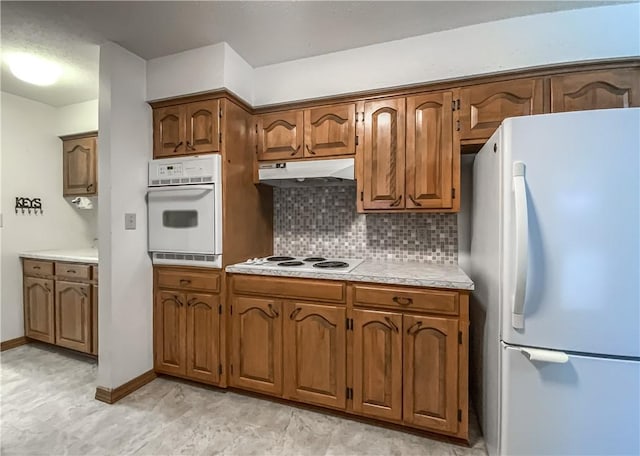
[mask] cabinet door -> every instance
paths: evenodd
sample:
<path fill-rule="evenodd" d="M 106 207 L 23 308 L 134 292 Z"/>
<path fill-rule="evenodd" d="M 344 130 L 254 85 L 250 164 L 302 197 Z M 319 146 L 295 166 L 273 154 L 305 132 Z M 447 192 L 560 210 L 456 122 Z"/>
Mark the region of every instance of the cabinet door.
<path fill-rule="evenodd" d="M 457 414 L 458 406 L 458 321 L 454 319 L 414 316 L 404 315 L 404 393 L 403 422 L 426 429 L 456 433 L 458 426 Z"/>
<path fill-rule="evenodd" d="M 279 160 L 303 157 L 302 145 L 303 141 L 303 110 L 288 111 L 262 115 L 257 118 L 257 132 L 258 160 Z"/>
<path fill-rule="evenodd" d="M 265 298 L 257 298 L 235 297 L 232 303 L 232 354 L 231 381 L 233 385 L 279 396 L 282 394 L 282 333 L 281 302 Z"/>
<path fill-rule="evenodd" d="M 162 373 L 186 375 L 186 313 L 184 309 L 186 298 L 185 294 L 168 291 L 157 291 L 156 296 L 154 314 L 155 370 Z"/>
<path fill-rule="evenodd" d="M 444 209 L 452 207 L 452 161 L 453 157 L 452 96 L 452 92 L 446 92 L 415 96 L 407 98 L 406 176 L 406 208 Z"/>
<path fill-rule="evenodd" d="M 618 70 L 607 70 L 569 74 L 551 77 L 551 106 L 552 112 L 562 112 L 597 109 L 624 108 L 640 106 L 640 69 L 620 69 Z"/>
<path fill-rule="evenodd" d="M 346 409 L 346 344 L 345 311 L 344 307 L 293 302 L 285 302 L 285 370 L 288 374 L 285 378 L 285 397 L 305 402 L 342 409 Z"/>
<path fill-rule="evenodd" d="M 91 285 L 79 283 L 56 281 L 55 316 L 55 343 L 60 346 L 88 353 L 91 352 L 92 337 L 91 332 L 92 321 L 91 308 Z"/>
<path fill-rule="evenodd" d="M 187 301 L 186 314 L 187 320 L 186 327 L 186 376 L 212 383 L 219 383 L 220 379 L 219 369 L 220 365 L 220 316 L 219 312 L 220 300 L 219 295 L 201 294 L 187 294 Z"/>
<path fill-rule="evenodd" d="M 51 343 L 55 343 L 54 324 L 54 304 L 53 293 L 54 285 L 53 280 L 28 277 L 24 277 L 23 281 L 24 293 L 24 313 L 25 335 L 30 338 Z"/>
<path fill-rule="evenodd" d="M 353 310 L 353 408 L 355 412 L 374 417 L 395 420 L 402 420 L 402 379 L 403 375 L 402 362 L 402 315 L 398 313 L 371 311 L 366 310 Z"/>
<path fill-rule="evenodd" d="M 97 192 L 97 145 L 96 136 L 63 141 L 63 196 L 88 195 L 95 195 Z"/>
<path fill-rule="evenodd" d="M 304 157 L 317 157 L 355 154 L 355 103 L 312 108 L 304 111 Z"/>
<path fill-rule="evenodd" d="M 365 131 L 363 165 L 364 169 L 363 198 L 363 209 L 383 209 L 404 208 L 405 168 L 405 98 L 400 98 L 365 103 Z"/>
<path fill-rule="evenodd" d="M 179 155 L 186 153 L 186 136 L 185 132 L 186 126 L 186 115 L 184 105 L 177 105 L 153 109 L 153 125 L 154 147 L 153 154 L 154 158 L 161 158 Z"/>
<path fill-rule="evenodd" d="M 208 100 L 206 101 L 190 103 L 186 105 L 186 134 L 185 153 L 194 154 L 199 154 L 216 152 L 220 150 L 220 129 L 219 100 Z"/>
<path fill-rule="evenodd" d="M 477 139 L 488 139 L 498 127 L 505 118 L 543 113 L 544 108 L 543 79 L 523 79 L 519 80 L 506 81 L 465 87 L 460 90 L 460 140 Z"/>
<path fill-rule="evenodd" d="M 99 289 L 97 285 L 92 287 L 92 325 L 91 329 L 92 341 L 92 345 L 91 354 L 98 355 L 98 301 Z M 95 275 L 94 278 L 98 278 Z"/>

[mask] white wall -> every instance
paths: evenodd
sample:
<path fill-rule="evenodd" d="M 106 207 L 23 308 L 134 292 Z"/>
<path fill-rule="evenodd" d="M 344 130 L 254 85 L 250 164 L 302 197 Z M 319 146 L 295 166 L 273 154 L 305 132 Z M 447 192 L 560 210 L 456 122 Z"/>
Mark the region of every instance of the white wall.
<path fill-rule="evenodd" d="M 58 112 L 56 132 L 61 136 L 71 134 L 93 131 L 98 130 L 98 99 L 80 103 L 72 104 L 58 108 Z"/>
<path fill-rule="evenodd" d="M 152 267 L 147 252 L 146 194 L 147 186 L 147 165 L 152 156 L 152 138 L 151 111 L 146 102 L 146 61 L 113 43 L 101 45 L 100 53 L 99 129 L 100 133 L 99 176 L 99 231 L 100 271 L 99 304 L 99 356 L 98 385 L 108 388 L 115 388 L 152 368 Z M 124 231 L 124 213 L 135 213 L 137 217 L 137 229 Z"/>
<path fill-rule="evenodd" d="M 224 87 L 224 72 L 225 50 L 226 43 L 220 43 L 157 58 L 147 61 L 147 87 L 146 100 L 157 100 L 187 94 L 202 92 Z"/>
<path fill-rule="evenodd" d="M 251 105 L 254 97 L 254 81 L 253 77 L 254 69 L 232 48 L 226 43 L 224 43 L 224 87 L 238 96 Z"/>
<path fill-rule="evenodd" d="M 254 105 L 264 105 L 366 90 L 404 85 L 554 63 L 640 55 L 640 3 L 574 10 L 515 18 L 487 23 L 288 62 L 256 68 L 254 75 L 255 82 Z"/>
<path fill-rule="evenodd" d="M 2 118 L 1 128 L 2 132 L 1 147 L 2 160 L 0 185 L 2 198 L 1 202 L 3 226 L 0 232 L 1 256 L 1 291 L 0 310 L 1 314 L 0 337 L 3 342 L 24 335 L 23 319 L 21 267 L 18 252 L 44 249 L 89 247 L 96 236 L 96 212 L 79 210 L 62 196 L 62 143 L 59 137 L 58 120 L 64 118 L 68 124 L 78 123 L 72 107 L 61 114 L 60 109 L 10 94 L 1 92 Z M 14 214 L 15 197 L 41 198 L 44 210 L 44 215 L 30 215 Z M 89 130 L 97 130 L 97 125 L 89 125 Z"/>
<path fill-rule="evenodd" d="M 491 22 L 282 63 L 252 69 L 227 43 L 221 43 L 150 60 L 148 64 L 147 101 L 219 89 L 225 87 L 255 106 L 259 106 L 380 88 L 385 88 L 557 63 L 640 55 L 640 4 L 635 3 L 542 14 Z"/>

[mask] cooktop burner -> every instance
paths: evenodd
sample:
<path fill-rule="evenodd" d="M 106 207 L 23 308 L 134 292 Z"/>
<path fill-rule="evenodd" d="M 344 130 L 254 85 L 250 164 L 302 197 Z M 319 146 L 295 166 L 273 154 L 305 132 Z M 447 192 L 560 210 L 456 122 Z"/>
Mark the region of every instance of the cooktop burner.
<path fill-rule="evenodd" d="M 344 268 L 349 267 L 349 264 L 345 262 L 341 261 L 323 261 L 321 262 L 315 263 L 314 262 L 313 267 L 320 268 L 333 269 Z"/>
<path fill-rule="evenodd" d="M 321 262 L 326 261 L 326 258 L 320 257 L 309 257 L 302 260 L 305 262 Z"/>
<path fill-rule="evenodd" d="M 301 261 L 285 261 L 277 264 L 278 266 L 291 267 L 304 265 L 305 264 Z"/>
<path fill-rule="evenodd" d="M 273 256 L 267 258 L 267 261 L 281 262 L 286 261 L 290 261 L 295 259 L 294 257 L 286 256 Z"/>

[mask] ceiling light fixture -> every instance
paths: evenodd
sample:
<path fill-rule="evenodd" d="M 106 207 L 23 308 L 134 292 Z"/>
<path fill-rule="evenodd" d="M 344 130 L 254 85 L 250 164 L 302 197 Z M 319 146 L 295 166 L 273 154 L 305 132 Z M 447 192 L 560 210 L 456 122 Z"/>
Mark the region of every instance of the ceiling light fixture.
<path fill-rule="evenodd" d="M 62 68 L 57 64 L 53 62 L 31 54 L 21 53 L 16 53 L 8 56 L 7 59 L 10 69 L 14 76 L 28 83 L 40 86 L 48 86 L 53 84 L 58 80 L 62 73 Z"/>

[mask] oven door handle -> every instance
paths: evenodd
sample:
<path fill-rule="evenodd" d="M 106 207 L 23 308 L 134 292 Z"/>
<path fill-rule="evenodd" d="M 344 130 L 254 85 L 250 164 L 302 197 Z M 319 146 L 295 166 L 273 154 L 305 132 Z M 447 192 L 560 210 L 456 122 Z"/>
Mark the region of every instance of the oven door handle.
<path fill-rule="evenodd" d="M 148 193 L 172 191 L 198 190 L 206 191 L 210 191 L 214 189 L 214 184 L 208 185 L 190 185 L 176 186 L 154 187 L 148 187 Z"/>

